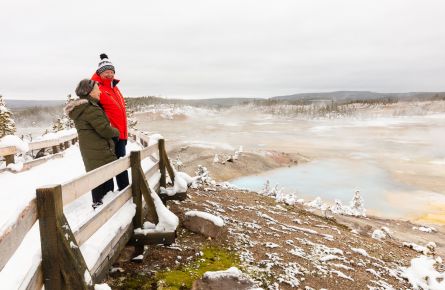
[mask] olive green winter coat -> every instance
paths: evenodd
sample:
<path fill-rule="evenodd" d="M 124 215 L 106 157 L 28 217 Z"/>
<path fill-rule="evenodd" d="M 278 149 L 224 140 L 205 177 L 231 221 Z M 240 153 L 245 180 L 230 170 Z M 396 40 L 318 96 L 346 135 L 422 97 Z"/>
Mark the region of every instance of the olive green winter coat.
<path fill-rule="evenodd" d="M 73 120 L 78 133 L 79 145 L 83 161 L 87 172 L 113 161 L 117 160 L 115 153 L 112 137 L 119 137 L 119 130 L 110 126 L 110 122 L 102 109 L 98 104 L 98 101 L 88 96 L 88 97 L 75 100 L 68 103 L 65 108 L 65 113 Z"/>

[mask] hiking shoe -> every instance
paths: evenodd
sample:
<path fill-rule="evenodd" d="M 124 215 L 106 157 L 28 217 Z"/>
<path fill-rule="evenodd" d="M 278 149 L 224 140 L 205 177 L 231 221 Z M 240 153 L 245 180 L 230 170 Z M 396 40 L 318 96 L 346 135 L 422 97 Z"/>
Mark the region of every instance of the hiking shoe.
<path fill-rule="evenodd" d="M 94 211 L 97 207 L 98 207 L 102 205 L 104 203 L 101 201 L 97 202 L 94 202 L 92 205 Z"/>

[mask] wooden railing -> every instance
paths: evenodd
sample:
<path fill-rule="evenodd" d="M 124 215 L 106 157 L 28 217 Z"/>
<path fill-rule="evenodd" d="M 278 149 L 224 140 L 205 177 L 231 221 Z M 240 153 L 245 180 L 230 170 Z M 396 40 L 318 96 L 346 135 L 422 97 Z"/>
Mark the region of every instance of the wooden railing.
<path fill-rule="evenodd" d="M 53 154 L 55 154 L 65 149 L 69 148 L 71 144 L 75 144 L 78 138 L 77 134 L 69 134 L 71 135 L 64 136 L 56 139 L 46 140 L 37 141 L 29 143 L 29 148 L 28 152 L 36 150 L 47 149 L 51 149 Z M 0 156 L 4 156 L 7 165 L 15 162 L 14 158 L 15 154 L 20 153 L 20 151 L 14 146 L 4 147 L 0 148 Z"/>
<path fill-rule="evenodd" d="M 160 243 L 169 244 L 173 242 L 175 237 L 175 232 L 167 233 L 155 233 L 143 236 L 137 236 L 133 233 L 133 229 L 142 227 L 144 218 L 154 223 L 158 223 L 158 217 L 152 196 L 159 193 L 160 186 L 166 186 L 166 170 L 169 174 L 171 179 L 174 183 L 174 171 L 169 162 L 165 148 L 165 143 L 162 138 L 150 145 L 150 141 L 148 137 L 132 131 L 132 136 L 146 147 L 139 151 L 133 151 L 130 155 L 91 171 L 80 177 L 66 183 L 42 187 L 36 190 L 36 196 L 21 213 L 15 223 L 0 236 L 0 270 L 5 266 L 35 222 L 39 220 L 42 257 L 42 263 L 30 271 L 19 289 L 40 289 L 44 284 L 46 289 L 92 289 L 92 283 L 96 282 L 103 278 L 111 265 L 127 242 L 133 237 L 132 241 L 137 241 L 138 247 L 145 244 Z M 97 186 L 131 167 L 132 181 L 130 185 L 121 191 L 108 202 L 92 217 L 81 225 L 73 233 L 63 212 L 63 206 L 71 203 Z M 136 206 L 136 212 L 131 224 L 120 230 L 102 252 L 94 266 L 88 268 L 79 248 L 115 214 L 131 199 Z M 153 164 L 144 171 L 140 163 L 146 158 L 150 158 Z"/>

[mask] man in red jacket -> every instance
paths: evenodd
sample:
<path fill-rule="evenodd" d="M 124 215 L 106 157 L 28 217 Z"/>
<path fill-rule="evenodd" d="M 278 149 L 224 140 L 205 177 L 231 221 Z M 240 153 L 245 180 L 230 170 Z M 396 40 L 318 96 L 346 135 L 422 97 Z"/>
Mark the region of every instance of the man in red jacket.
<path fill-rule="evenodd" d="M 101 54 L 100 56 L 101 60 L 98 65 L 98 68 L 91 79 L 95 81 L 99 84 L 99 88 L 101 92 L 99 101 L 101 106 L 104 110 L 110 121 L 111 125 L 119 130 L 120 134 L 119 138 L 113 138 L 115 145 L 115 153 L 118 158 L 126 156 L 126 147 L 128 135 L 126 107 L 124 99 L 117 86 L 120 81 L 114 78 L 115 70 L 114 66 L 109 60 L 107 54 Z M 129 183 L 128 172 L 124 171 L 116 176 L 116 180 L 120 191 L 126 187 Z"/>

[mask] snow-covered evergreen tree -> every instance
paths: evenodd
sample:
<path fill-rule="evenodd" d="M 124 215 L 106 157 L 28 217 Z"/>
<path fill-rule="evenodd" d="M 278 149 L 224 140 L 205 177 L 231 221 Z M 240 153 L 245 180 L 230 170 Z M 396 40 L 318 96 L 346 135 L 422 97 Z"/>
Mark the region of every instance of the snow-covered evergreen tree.
<path fill-rule="evenodd" d="M 130 99 L 128 98 L 124 98 L 125 106 L 126 106 L 127 118 L 128 127 L 131 129 L 136 129 L 137 122 L 138 122 L 134 116 L 135 108 L 134 104 L 133 106 L 129 106 L 129 104 L 128 104 Z"/>
<path fill-rule="evenodd" d="M 12 114 L 6 106 L 6 105 L 3 99 L 2 95 L 0 95 L 0 138 L 7 135 L 12 135 L 16 132 L 16 128 L 15 123 L 13 119 Z"/>
<path fill-rule="evenodd" d="M 62 116 L 61 121 L 63 124 L 65 129 L 75 128 L 74 127 L 74 122 L 69 116 L 64 113 L 63 118 Z M 65 103 L 65 107 L 71 100 L 72 102 L 75 98 L 74 99 L 70 93 L 67 97 L 67 101 Z"/>
<path fill-rule="evenodd" d="M 180 171 L 184 164 L 183 163 L 180 159 L 179 153 L 176 158 L 173 162 L 173 164 L 176 168 L 179 172 Z"/>
<path fill-rule="evenodd" d="M 356 191 L 352 200 L 351 199 L 350 207 L 353 215 L 358 216 L 366 216 L 366 210 L 364 206 L 364 201 L 362 197 L 361 196 L 359 191 Z"/>
<path fill-rule="evenodd" d="M 63 121 L 63 117 L 60 117 L 53 123 L 52 128 L 52 132 L 57 132 L 61 131 L 65 129 L 65 122 Z"/>

